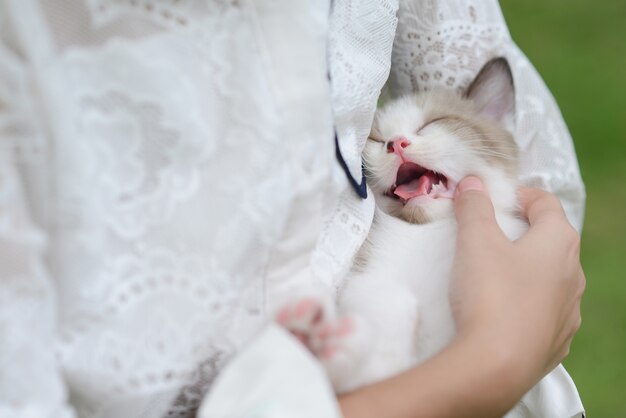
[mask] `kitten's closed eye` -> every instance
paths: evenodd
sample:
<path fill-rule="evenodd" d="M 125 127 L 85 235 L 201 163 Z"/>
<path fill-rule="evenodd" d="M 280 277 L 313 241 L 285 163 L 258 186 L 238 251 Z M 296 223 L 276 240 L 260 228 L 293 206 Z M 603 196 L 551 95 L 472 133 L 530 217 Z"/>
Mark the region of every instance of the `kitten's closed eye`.
<path fill-rule="evenodd" d="M 384 140 L 374 137 L 370 136 L 369 135 L 367 139 L 371 141 L 380 143 L 384 144 L 385 142 Z"/>
<path fill-rule="evenodd" d="M 426 122 L 426 123 L 422 125 L 416 130 L 416 134 L 420 135 L 419 134 L 422 130 L 430 125 L 444 120 L 454 118 L 451 116 L 440 116 L 442 117 L 438 117 Z"/>
<path fill-rule="evenodd" d="M 371 141 L 376 142 L 383 144 L 386 142 L 382 137 L 382 136 L 376 129 L 372 129 L 367 139 Z"/>

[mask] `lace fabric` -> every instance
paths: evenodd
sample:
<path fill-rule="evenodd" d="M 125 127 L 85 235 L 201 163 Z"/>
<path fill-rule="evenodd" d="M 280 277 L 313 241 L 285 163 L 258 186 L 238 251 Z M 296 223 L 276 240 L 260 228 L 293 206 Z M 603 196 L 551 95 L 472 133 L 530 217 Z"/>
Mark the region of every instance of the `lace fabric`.
<path fill-rule="evenodd" d="M 572 220 L 580 227 L 584 194 L 571 141 L 553 100 L 533 68 L 509 39 L 497 2 L 354 0 L 336 0 L 332 3 L 297 0 L 70 0 L 0 2 L 0 380 L 0 417 L 192 417 L 220 368 L 256 335 L 267 319 L 278 290 L 315 282 L 336 290 L 368 232 L 374 211 L 373 199 L 362 200 L 348 187 L 343 173 L 334 162 L 333 118 L 343 154 L 353 175 L 360 179 L 360 152 L 369 131 L 379 92 L 388 78 L 395 94 L 438 85 L 462 89 L 487 59 L 503 53 L 511 62 L 518 87 L 516 132 L 522 151 L 522 181 L 554 191 L 562 197 Z M 330 89 L 325 75 L 328 67 L 332 79 Z"/>
<path fill-rule="evenodd" d="M 323 49 L 325 28 L 320 9 L 305 2 L 288 2 L 281 10 L 306 29 L 291 37 L 267 29 L 280 15 L 269 2 L 240 5 L 235 2 L 86 2 L 73 13 L 88 16 L 92 26 L 54 30 L 65 22 L 85 24 L 58 13 L 61 3 L 28 1 L 2 4 L 1 14 L 11 29 L 3 38 L 1 108 L 5 192 L 3 200 L 6 227 L 2 232 L 2 256 L 15 259 L 1 268 L 0 411 L 10 416 L 60 417 L 62 412 L 83 417 L 160 416 L 192 417 L 220 367 L 266 323 L 263 270 L 305 179 L 315 198 L 320 192 L 319 184 L 329 178 L 333 152 L 330 111 L 309 115 L 308 106 L 320 99 L 319 110 L 329 104 Z M 288 54 L 304 47 L 301 58 L 311 66 L 304 74 L 282 65 L 272 54 Z M 293 98 L 280 90 L 276 80 L 299 86 Z M 286 40 L 269 50 L 268 45 L 279 35 Z M 68 36 L 74 29 L 82 34 L 72 42 Z M 301 129 L 309 133 L 290 142 Z M 316 150 L 310 157 L 301 149 Z"/>
<path fill-rule="evenodd" d="M 330 16 L 328 46 L 328 52 L 332 94 L 332 106 L 339 147 L 353 177 L 359 181 L 361 177 L 361 153 L 370 130 L 378 98 L 390 71 L 390 58 L 397 21 L 396 14 L 399 5 L 397 0 L 370 1 L 346 0 L 335 2 Z M 361 200 L 351 188 L 345 188 L 325 221 L 325 225 L 312 256 L 312 274 L 336 289 L 340 288 L 344 277 L 350 268 L 352 260 L 368 233 L 374 214 L 374 202 L 372 198 Z M 343 180 L 344 173 L 336 166 L 335 179 Z"/>

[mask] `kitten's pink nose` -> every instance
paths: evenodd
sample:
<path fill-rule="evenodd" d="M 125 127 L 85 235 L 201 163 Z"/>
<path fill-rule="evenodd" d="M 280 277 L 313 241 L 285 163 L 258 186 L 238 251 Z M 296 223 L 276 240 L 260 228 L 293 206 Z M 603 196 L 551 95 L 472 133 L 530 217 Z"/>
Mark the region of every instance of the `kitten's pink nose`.
<path fill-rule="evenodd" d="M 403 149 L 410 145 L 410 141 L 407 139 L 403 137 L 399 137 L 393 140 L 392 140 L 387 143 L 387 147 L 388 153 L 395 153 L 399 155 L 401 155 L 403 151 Z"/>

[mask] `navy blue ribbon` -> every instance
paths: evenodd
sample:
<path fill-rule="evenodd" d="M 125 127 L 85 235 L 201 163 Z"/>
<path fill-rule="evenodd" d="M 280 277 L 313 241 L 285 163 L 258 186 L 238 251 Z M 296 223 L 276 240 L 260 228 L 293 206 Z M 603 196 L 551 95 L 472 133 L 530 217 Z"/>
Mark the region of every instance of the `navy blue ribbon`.
<path fill-rule="evenodd" d="M 354 179 L 341 152 L 339 145 L 338 136 L 335 130 L 335 139 L 336 157 L 348 180 L 351 186 L 356 193 L 363 199 L 367 199 L 367 188 L 365 175 L 363 173 L 360 185 L 355 179 Z"/>

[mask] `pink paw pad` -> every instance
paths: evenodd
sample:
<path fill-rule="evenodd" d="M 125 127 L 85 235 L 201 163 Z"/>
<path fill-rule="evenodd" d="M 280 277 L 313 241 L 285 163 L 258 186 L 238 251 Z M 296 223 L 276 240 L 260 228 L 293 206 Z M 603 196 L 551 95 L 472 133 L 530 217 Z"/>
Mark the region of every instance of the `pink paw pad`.
<path fill-rule="evenodd" d="M 276 321 L 283 326 L 289 331 L 305 345 L 310 348 L 311 338 L 315 328 L 321 324 L 324 316 L 322 305 L 314 299 L 307 298 L 287 305 L 279 311 L 276 317 Z"/>
<path fill-rule="evenodd" d="M 292 326 L 297 325 L 304 326 L 318 324 L 323 318 L 323 309 L 320 303 L 312 299 L 302 299 L 295 303 L 289 304 L 278 312 L 276 319 L 278 323 L 284 326 Z"/>
<path fill-rule="evenodd" d="M 313 299 L 306 298 L 290 304 L 280 310 L 276 317 L 277 322 L 283 326 L 297 338 L 315 355 L 322 360 L 328 360 L 334 356 L 339 350 L 343 340 L 349 337 L 353 331 L 354 324 L 351 318 L 346 317 L 335 319 L 329 319 L 325 313 L 322 304 Z"/>

